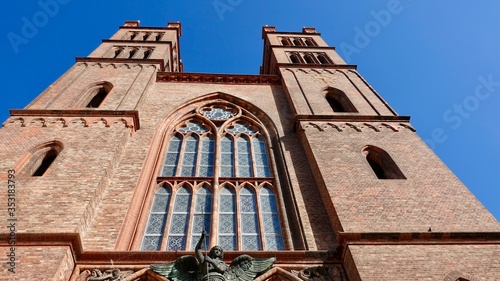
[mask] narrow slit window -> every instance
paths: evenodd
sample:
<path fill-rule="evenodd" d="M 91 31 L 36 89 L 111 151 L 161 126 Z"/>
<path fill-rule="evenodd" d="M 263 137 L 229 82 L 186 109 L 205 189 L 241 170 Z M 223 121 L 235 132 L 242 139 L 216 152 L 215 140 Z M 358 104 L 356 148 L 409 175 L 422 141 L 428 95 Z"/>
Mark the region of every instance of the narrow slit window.
<path fill-rule="evenodd" d="M 129 54 L 128 58 L 131 59 L 132 59 L 137 52 L 137 49 L 136 48 L 132 48 L 129 53 Z"/>
<path fill-rule="evenodd" d="M 313 56 L 309 54 L 305 54 L 307 55 L 304 55 L 304 60 L 305 58 L 306 63 L 311 64 L 315 64 L 316 62 L 314 60 Z"/>
<path fill-rule="evenodd" d="M 290 59 L 292 63 L 297 64 L 301 63 L 301 61 L 299 55 L 297 53 L 293 53 L 291 54 L 290 55 Z"/>
<path fill-rule="evenodd" d="M 106 97 L 108 93 L 106 89 L 103 87 L 102 86 L 87 105 L 86 107 L 89 108 L 98 108 L 102 103 Z"/>
<path fill-rule="evenodd" d="M 332 63 L 327 59 L 325 55 L 321 54 L 317 56 L 318 59 L 321 64 L 324 64 L 327 65 Z"/>
<path fill-rule="evenodd" d="M 58 149 L 52 148 L 45 154 L 40 164 L 37 169 L 33 172 L 32 176 L 37 177 L 43 176 L 48 169 L 52 164 L 57 157 L 59 153 Z"/>
<path fill-rule="evenodd" d="M 301 39 L 297 38 L 296 37 L 293 41 L 294 45 L 297 46 L 303 46 L 303 43 Z"/>
<path fill-rule="evenodd" d="M 282 45 L 285 46 L 290 46 L 292 45 L 289 39 L 290 38 L 285 38 L 287 37 L 281 39 L 281 41 Z"/>
<path fill-rule="evenodd" d="M 386 151 L 380 148 L 372 146 L 368 146 L 363 149 L 363 153 L 365 154 L 366 160 L 378 179 L 407 179 L 404 175 L 392 158 Z"/>
<path fill-rule="evenodd" d="M 115 48 L 114 55 L 113 59 L 114 58 L 117 58 L 121 53 L 123 50 L 123 48 Z"/>
<path fill-rule="evenodd" d="M 309 38 L 305 40 L 305 44 L 308 46 L 316 46 L 315 42 L 311 39 Z"/>
<path fill-rule="evenodd" d="M 356 113 L 358 112 L 354 105 L 351 102 L 347 96 L 344 92 L 338 89 L 334 88 L 329 88 L 326 93 L 325 97 L 331 108 L 334 112 L 338 112 L 342 113 L 349 112 Z"/>
<path fill-rule="evenodd" d="M 143 59 L 148 59 L 150 56 L 153 50 L 152 49 L 148 49 L 144 52 Z"/>

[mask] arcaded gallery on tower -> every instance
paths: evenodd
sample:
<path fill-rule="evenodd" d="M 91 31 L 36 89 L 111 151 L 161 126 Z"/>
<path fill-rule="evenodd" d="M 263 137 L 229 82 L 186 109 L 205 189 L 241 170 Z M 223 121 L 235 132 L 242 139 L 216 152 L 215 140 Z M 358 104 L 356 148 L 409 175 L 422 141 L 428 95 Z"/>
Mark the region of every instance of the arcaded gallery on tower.
<path fill-rule="evenodd" d="M 78 57 L 71 68 L 23 109 L 13 109 L 0 130 L 0 174 L 5 184 L 0 195 L 5 207 L 0 216 L 6 227 L 1 228 L 2 280 L 171 280 L 175 281 L 324 280 L 500 280 L 500 224 L 426 145 L 417 135 L 409 117 L 398 115 L 368 83 L 325 42 L 315 28 L 303 28 L 301 32 L 279 32 L 272 26 L 263 26 L 264 53 L 259 75 L 184 73 L 180 55 L 181 23 L 169 23 L 167 27 L 141 27 L 138 21 L 128 21 L 109 39 L 105 39 L 88 57 Z"/>

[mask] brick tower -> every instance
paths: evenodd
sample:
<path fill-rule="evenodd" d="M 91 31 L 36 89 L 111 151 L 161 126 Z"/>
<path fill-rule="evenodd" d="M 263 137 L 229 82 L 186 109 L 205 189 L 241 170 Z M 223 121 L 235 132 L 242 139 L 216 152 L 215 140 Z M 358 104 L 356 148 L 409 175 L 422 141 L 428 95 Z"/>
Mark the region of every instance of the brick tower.
<path fill-rule="evenodd" d="M 358 73 L 355 66 L 346 64 L 314 28 L 303 28 L 302 32 L 277 32 L 274 27 L 263 26 L 264 52 L 260 75 L 206 74 L 184 72 L 180 56 L 181 23 L 170 23 L 164 28 L 142 27 L 135 21 L 128 22 L 86 58 L 77 58 L 75 65 L 22 110 L 13 110 L 0 131 L 0 174 L 7 186 L 0 194 L 6 206 L 0 216 L 8 227 L 2 229 L 0 247 L 5 254 L 1 279 L 10 280 L 166 280 L 148 265 L 172 262 L 183 255 L 193 255 L 199 240 L 205 250 L 219 244 L 225 252 L 224 261 L 228 264 L 242 253 L 256 259 L 277 258 L 273 266 L 255 277 L 262 280 L 500 280 L 500 225 L 418 136 L 406 116 L 399 116 Z M 203 229 L 207 235 L 200 240 Z"/>

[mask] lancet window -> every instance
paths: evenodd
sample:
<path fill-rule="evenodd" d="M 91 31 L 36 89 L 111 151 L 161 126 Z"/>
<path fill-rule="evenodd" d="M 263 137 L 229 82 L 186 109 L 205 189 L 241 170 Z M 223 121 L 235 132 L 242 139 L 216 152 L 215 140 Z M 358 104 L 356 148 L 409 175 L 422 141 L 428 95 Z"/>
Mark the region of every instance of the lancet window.
<path fill-rule="evenodd" d="M 212 246 L 217 244 L 228 250 L 281 250 L 285 248 L 281 227 L 277 196 L 271 164 L 267 137 L 265 127 L 249 113 L 233 104 L 213 104 L 201 107 L 184 119 L 166 136 L 168 140 L 160 173 L 157 179 L 158 187 L 153 197 L 147 224 L 143 234 L 142 250 L 189 250 L 194 248 L 203 229 L 207 232 L 207 240 Z"/>

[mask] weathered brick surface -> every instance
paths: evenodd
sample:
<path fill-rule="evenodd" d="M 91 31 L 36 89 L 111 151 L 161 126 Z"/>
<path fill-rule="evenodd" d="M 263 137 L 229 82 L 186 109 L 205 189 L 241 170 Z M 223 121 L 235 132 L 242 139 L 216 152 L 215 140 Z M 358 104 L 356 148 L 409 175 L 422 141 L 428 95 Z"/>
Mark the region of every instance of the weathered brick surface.
<path fill-rule="evenodd" d="M 69 247 L 59 246 L 17 246 L 15 251 L 16 259 L 15 273 L 9 272 L 9 266 L 4 262 L 6 259 L 3 253 L 11 252 L 10 251 L 9 247 L 1 246 L 0 250 L 2 253 L 2 262 L 0 280 L 11 281 L 31 281 L 35 280 L 46 281 L 64 281 L 69 280 L 75 265 L 73 256 Z"/>
<path fill-rule="evenodd" d="M 350 123 L 354 128 L 345 123 L 318 123 L 303 124 L 304 144 L 310 147 L 310 160 L 321 176 L 318 180 L 326 189 L 345 232 L 426 232 L 430 226 L 433 231 L 443 232 L 486 231 L 500 231 L 500 226 L 496 220 L 455 176 L 446 167 L 414 132 L 398 124 L 391 124 L 399 130 L 395 132 L 380 123 L 370 122 L 379 132 L 362 123 Z M 361 151 L 367 144 L 385 149 L 399 167 L 407 179 L 377 179 Z"/>
<path fill-rule="evenodd" d="M 35 233 L 68 232 L 85 231 L 92 219 L 95 207 L 100 204 L 104 191 L 108 185 L 109 178 L 113 173 L 116 159 L 123 145 L 129 137 L 131 131 L 123 126 L 100 127 L 96 126 L 76 128 L 66 127 L 5 127 L 0 130 L 0 139 L 1 145 L 6 148 L 0 151 L 0 168 L 4 176 L 9 169 L 16 169 L 17 178 L 16 187 L 16 214 L 19 219 L 19 232 Z M 23 173 L 24 166 L 19 164 L 20 160 L 28 156 L 37 145 L 53 140 L 58 140 L 63 144 L 63 148 L 55 161 L 42 177 L 32 177 L 28 174 Z M 3 201 L 6 202 L 7 193 L 3 190 L 0 194 Z M 0 212 L 0 218 L 5 221 L 8 212 Z"/>
<path fill-rule="evenodd" d="M 500 245 L 380 245 L 376 246 L 358 245 L 350 245 L 349 250 L 361 280 L 385 280 L 404 281 L 417 280 L 454 281 L 461 277 L 465 280 L 498 280 L 500 271 Z M 350 280 L 358 280 L 352 272 L 353 268 L 349 268 L 348 273 Z"/>

